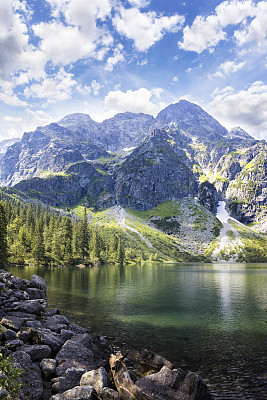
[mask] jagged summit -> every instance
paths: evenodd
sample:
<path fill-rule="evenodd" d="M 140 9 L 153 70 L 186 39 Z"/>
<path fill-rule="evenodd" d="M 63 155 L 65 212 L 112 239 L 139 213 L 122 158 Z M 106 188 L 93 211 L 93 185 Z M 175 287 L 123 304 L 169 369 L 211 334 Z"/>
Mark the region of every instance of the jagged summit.
<path fill-rule="evenodd" d="M 227 134 L 227 130 L 216 120 L 199 106 L 186 100 L 180 100 L 178 103 L 172 104 L 167 107 L 158 114 L 156 118 L 156 126 L 160 127 L 168 125 L 175 125 L 179 128 L 193 135 L 202 137 L 203 138 L 207 137 L 211 140 L 218 140 Z"/>

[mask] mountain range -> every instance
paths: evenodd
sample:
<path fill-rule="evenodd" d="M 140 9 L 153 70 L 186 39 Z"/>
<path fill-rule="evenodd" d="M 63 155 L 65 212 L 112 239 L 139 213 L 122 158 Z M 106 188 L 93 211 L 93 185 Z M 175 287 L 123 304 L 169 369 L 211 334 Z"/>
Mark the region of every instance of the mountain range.
<path fill-rule="evenodd" d="M 267 143 L 263 140 L 257 140 L 239 127 L 228 131 L 217 121 L 200 107 L 184 99 L 167 107 L 158 114 L 156 118 L 147 114 L 121 113 L 100 123 L 95 122 L 86 114 L 70 114 L 59 121 L 24 134 L 22 139 L 9 146 L 0 161 L 0 186 L 11 187 L 31 198 L 55 207 L 71 209 L 81 203 L 94 210 L 104 210 L 114 206 L 140 211 L 150 210 L 167 201 L 180 201 L 187 198 L 196 199 L 209 211 L 216 215 L 218 200 L 225 201 L 229 214 L 243 224 L 251 224 L 257 232 L 267 233 Z"/>

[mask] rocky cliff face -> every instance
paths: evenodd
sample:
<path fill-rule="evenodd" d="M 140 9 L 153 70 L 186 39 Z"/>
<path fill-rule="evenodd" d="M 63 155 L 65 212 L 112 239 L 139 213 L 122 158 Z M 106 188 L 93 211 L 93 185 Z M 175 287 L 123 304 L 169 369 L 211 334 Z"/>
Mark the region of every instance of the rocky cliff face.
<path fill-rule="evenodd" d="M 165 201 L 198 196 L 201 202 L 215 214 L 217 199 L 225 200 L 231 215 L 245 223 L 253 223 L 263 231 L 267 231 L 266 214 L 267 195 L 266 180 L 266 142 L 256 140 L 239 127 L 229 132 L 217 121 L 198 106 L 182 99 L 178 104 L 172 104 L 160 112 L 156 118 L 146 114 L 123 113 L 101 123 L 94 122 L 87 114 L 70 114 L 60 121 L 24 134 L 22 139 L 8 148 L 0 163 L 0 185 L 5 186 L 14 186 L 32 196 L 54 205 L 73 205 L 82 199 L 89 205 L 99 209 L 116 204 L 139 210 L 149 209 Z M 199 185 L 207 180 L 212 185 Z"/>

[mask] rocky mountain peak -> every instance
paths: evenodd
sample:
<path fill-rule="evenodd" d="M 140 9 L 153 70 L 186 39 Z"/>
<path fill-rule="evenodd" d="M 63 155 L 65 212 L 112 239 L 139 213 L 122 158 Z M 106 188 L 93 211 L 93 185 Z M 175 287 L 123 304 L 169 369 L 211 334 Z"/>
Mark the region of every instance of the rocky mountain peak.
<path fill-rule="evenodd" d="M 233 138 L 249 139 L 253 140 L 255 139 L 244 130 L 240 127 L 239 126 L 237 127 L 232 128 L 229 132 L 230 137 Z"/>
<path fill-rule="evenodd" d="M 216 120 L 199 106 L 188 101 L 184 100 L 180 100 L 178 103 L 172 104 L 167 107 L 158 114 L 156 118 L 156 126 L 160 127 L 168 125 L 175 125 L 180 129 L 185 131 L 195 136 L 203 138 L 207 138 L 211 140 L 218 140 L 227 134 L 227 130 Z"/>

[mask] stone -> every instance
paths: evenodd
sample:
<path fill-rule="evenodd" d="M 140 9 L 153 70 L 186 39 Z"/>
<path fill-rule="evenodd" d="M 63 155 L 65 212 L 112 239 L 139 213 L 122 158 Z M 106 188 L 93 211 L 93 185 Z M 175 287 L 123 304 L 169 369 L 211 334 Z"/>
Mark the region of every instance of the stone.
<path fill-rule="evenodd" d="M 28 288 L 27 291 L 30 300 L 37 299 L 45 299 L 46 297 L 46 295 L 44 291 L 36 288 Z"/>
<path fill-rule="evenodd" d="M 198 375 L 191 372 L 187 373 L 180 369 L 171 370 L 165 366 L 157 373 L 148 375 L 139 379 L 135 383 L 136 385 L 145 395 L 152 396 L 153 399 L 158 400 L 211 400 L 212 398 L 206 385 Z"/>
<path fill-rule="evenodd" d="M 102 391 L 102 400 L 120 400 L 122 399 L 119 393 L 113 389 L 108 387 L 104 387 Z"/>
<path fill-rule="evenodd" d="M 7 341 L 9 340 L 13 340 L 17 339 L 16 332 L 10 329 L 7 329 L 4 333 L 3 335 L 5 340 Z"/>
<path fill-rule="evenodd" d="M 78 334 L 83 334 L 88 332 L 88 330 L 75 324 L 70 323 L 72 324 L 69 325 L 69 330 L 70 330 L 75 333 Z"/>
<path fill-rule="evenodd" d="M 42 400 L 43 388 L 41 369 L 35 364 L 31 360 L 30 356 L 26 353 L 21 351 L 16 351 L 13 355 L 15 366 L 22 370 L 20 377 L 22 384 L 19 394 L 19 400 Z"/>
<path fill-rule="evenodd" d="M 43 304 L 42 304 L 37 300 L 26 300 L 22 302 L 17 302 L 13 303 L 13 308 L 19 311 L 31 314 L 39 315 L 44 311 L 45 307 Z"/>
<path fill-rule="evenodd" d="M 38 317 L 36 315 L 28 313 L 17 311 L 11 311 L 7 312 L 8 316 L 16 317 L 21 318 L 28 321 L 29 320 L 34 320 Z"/>
<path fill-rule="evenodd" d="M 61 315 L 53 315 L 55 316 L 48 317 L 46 321 L 45 321 L 43 325 L 52 331 L 59 333 L 60 333 L 62 329 L 67 329 L 69 322 L 67 318 Z"/>
<path fill-rule="evenodd" d="M 93 400 L 95 399 L 94 394 L 95 393 L 93 387 L 89 386 L 77 386 L 72 389 L 68 390 L 65 392 L 61 394 L 57 394 L 51 397 L 50 400 Z"/>
<path fill-rule="evenodd" d="M 108 377 L 108 375 L 106 371 L 103 367 L 98 368 L 100 369 L 89 371 L 82 375 L 80 382 L 80 386 L 84 386 L 85 385 L 90 386 L 94 386 L 93 387 L 97 393 L 97 394 L 101 395 L 103 388 L 111 386 L 111 383 Z"/>
<path fill-rule="evenodd" d="M 172 363 L 161 356 L 156 354 L 153 352 L 146 349 L 145 349 L 141 351 L 139 361 L 140 362 L 144 364 L 152 366 L 160 369 L 161 368 L 164 366 L 166 366 L 170 369 L 174 368 Z"/>
<path fill-rule="evenodd" d="M 30 328 L 34 328 L 38 329 L 36 328 L 41 328 L 41 326 L 42 326 L 40 321 L 39 321 L 33 320 L 35 321 L 26 321 L 26 326 Z"/>
<path fill-rule="evenodd" d="M 7 328 L 17 331 L 19 330 L 24 323 L 24 319 L 22 318 L 17 317 L 13 316 L 8 316 L 1 319 L 0 323 Z"/>
<path fill-rule="evenodd" d="M 13 351 L 13 352 L 17 350 L 17 348 L 23 345 L 23 342 L 22 341 L 18 339 L 13 339 L 15 340 L 7 340 L 5 343 L 5 347 L 11 351 Z"/>
<path fill-rule="evenodd" d="M 60 336 L 55 333 L 54 333 L 47 329 L 39 329 L 37 330 L 32 330 L 32 342 L 36 344 L 43 344 L 47 345 L 51 348 L 52 354 L 53 357 L 60 349 L 64 343 Z"/>
<path fill-rule="evenodd" d="M 46 310 L 45 314 L 47 318 L 48 317 L 58 314 L 60 314 L 60 310 L 58 308 L 54 308 L 49 310 Z"/>
<path fill-rule="evenodd" d="M 79 384 L 81 377 L 85 372 L 85 369 L 77 368 L 71 367 L 73 368 L 69 368 L 65 371 L 64 376 L 57 377 L 52 380 L 52 392 L 55 393 L 62 393 L 76 386 L 79 386 Z"/>
<path fill-rule="evenodd" d="M 0 283 L 0 291 L 4 290 L 5 288 L 5 283 L 1 282 Z"/>
<path fill-rule="evenodd" d="M 69 330 L 63 329 L 62 328 L 60 336 L 63 341 L 65 342 L 73 337 L 74 334 L 75 333 Z"/>
<path fill-rule="evenodd" d="M 31 341 L 32 335 L 32 330 L 29 328 L 25 328 L 27 329 L 22 329 L 17 333 L 17 337 L 25 343 L 27 343 Z"/>
<path fill-rule="evenodd" d="M 45 358 L 41 361 L 40 365 L 43 375 L 45 379 L 49 379 L 55 374 L 56 368 L 57 363 L 56 360 L 48 358 Z"/>
<path fill-rule="evenodd" d="M 51 350 L 49 346 L 45 345 L 38 345 L 34 344 L 36 345 L 25 345 L 21 347 L 20 351 L 23 351 L 30 355 L 32 361 L 35 362 L 39 362 L 43 359 L 45 358 L 49 358 L 51 355 Z"/>
<path fill-rule="evenodd" d="M 56 356 L 56 360 L 58 361 L 57 374 L 62 376 L 66 370 L 71 367 L 79 368 L 87 370 L 92 369 L 99 366 L 95 361 L 93 351 L 85 346 L 82 342 L 78 340 L 74 340 L 75 336 L 74 337 L 66 341 Z"/>
<path fill-rule="evenodd" d="M 30 287 L 31 287 L 43 290 L 46 294 L 47 288 L 47 282 L 41 277 L 37 275 L 33 275 L 31 280 L 30 283 Z"/>

